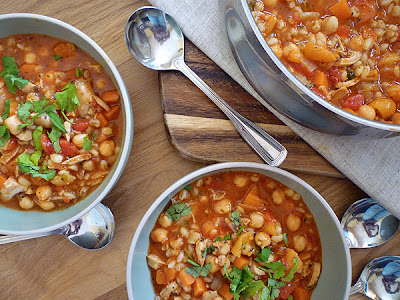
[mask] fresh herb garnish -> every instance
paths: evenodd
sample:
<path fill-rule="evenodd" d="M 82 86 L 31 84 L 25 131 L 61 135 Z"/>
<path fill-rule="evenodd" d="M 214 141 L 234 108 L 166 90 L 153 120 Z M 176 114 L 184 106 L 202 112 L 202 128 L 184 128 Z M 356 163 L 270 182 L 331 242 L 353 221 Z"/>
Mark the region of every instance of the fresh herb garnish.
<path fill-rule="evenodd" d="M 27 122 L 26 121 L 30 115 L 30 111 L 33 107 L 33 105 L 31 101 L 26 101 L 26 103 L 24 103 L 20 102 L 20 106 L 17 111 L 18 116 L 23 122 Z"/>
<path fill-rule="evenodd" d="M 212 263 L 207 264 L 203 266 L 201 266 L 198 264 L 188 259 L 188 263 L 189 262 L 194 266 L 192 267 L 186 267 L 185 269 L 186 273 L 190 274 L 191 275 L 196 278 L 202 276 L 204 277 L 208 275 L 211 269 L 212 265 Z"/>
<path fill-rule="evenodd" d="M 9 130 L 8 130 L 6 125 L 5 124 L 0 126 L 0 147 L 6 146 L 5 145 L 10 138 L 10 134 Z"/>
<path fill-rule="evenodd" d="M 244 230 L 245 226 L 246 225 L 242 225 L 239 230 L 238 229 L 237 235 L 240 235 L 243 230 Z"/>
<path fill-rule="evenodd" d="M 215 247 L 211 245 L 212 246 L 207 247 L 203 250 L 202 255 L 203 258 L 207 256 L 207 254 L 212 253 L 215 249 Z"/>
<path fill-rule="evenodd" d="M 63 58 L 62 56 L 56 55 L 52 55 L 53 59 L 56 61 Z"/>
<path fill-rule="evenodd" d="M 263 263 L 267 262 L 271 254 L 271 250 L 267 248 L 263 248 L 260 253 L 259 252 L 254 260 L 259 262 L 263 262 Z"/>
<path fill-rule="evenodd" d="M 83 76 L 83 72 L 81 68 L 76 68 L 76 73 L 75 71 L 76 77 L 78 77 Z"/>
<path fill-rule="evenodd" d="M 52 143 L 54 149 L 56 153 L 60 153 L 61 152 L 61 148 L 59 140 L 62 135 L 62 133 L 57 127 L 53 126 L 52 129 L 52 130 L 48 136 L 50 139 Z"/>
<path fill-rule="evenodd" d="M 180 203 L 174 204 L 172 205 L 166 210 L 165 215 L 167 215 L 172 221 L 176 221 L 183 216 L 184 216 L 188 215 L 191 211 L 191 207 L 186 205 L 186 204 L 182 202 Z"/>
<path fill-rule="evenodd" d="M 236 226 L 239 226 L 241 223 L 241 218 L 239 213 L 236 209 L 234 212 L 233 211 L 230 218 Z"/>
<path fill-rule="evenodd" d="M 4 120 L 9 117 L 10 109 L 11 99 L 7 99 L 5 102 L 4 109 L 3 107 L 3 112 L 1 116 L 2 119 Z"/>
<path fill-rule="evenodd" d="M 97 137 L 98 138 L 95 132 L 96 131 L 92 131 L 91 135 L 94 141 L 97 141 Z"/>
<path fill-rule="evenodd" d="M 18 89 L 21 89 L 25 87 L 29 82 L 30 81 L 26 80 L 19 76 L 19 70 L 17 65 L 15 62 L 15 58 L 6 56 L 3 56 L 2 59 L 4 69 L 0 74 L 3 78 L 8 90 L 11 94 L 15 94 Z"/>
<path fill-rule="evenodd" d="M 42 146 L 40 138 L 40 136 L 43 132 L 43 128 L 42 126 L 38 126 L 33 132 L 32 135 L 34 143 L 34 145 L 35 149 L 41 151 L 43 149 Z"/>
<path fill-rule="evenodd" d="M 230 235 L 229 233 L 227 234 L 222 238 L 223 237 L 218 237 L 214 240 L 216 241 L 214 242 L 221 241 L 233 240 L 233 239 Z"/>
<path fill-rule="evenodd" d="M 34 163 L 38 163 L 39 160 L 37 158 L 39 153 L 35 152 L 32 156 L 25 152 L 24 152 L 17 157 L 16 161 L 21 172 L 24 173 L 30 173 L 32 177 L 40 177 L 45 179 L 46 180 L 51 180 L 56 174 L 56 170 L 49 170 L 43 168 L 43 172 L 40 172 L 40 167 Z"/>
<path fill-rule="evenodd" d="M 87 135 L 86 135 L 83 140 L 83 149 L 89 150 L 92 149 L 92 142 L 88 137 Z"/>
<path fill-rule="evenodd" d="M 64 117 L 68 122 L 72 123 L 65 114 L 71 112 L 75 109 L 77 105 L 80 106 L 79 99 L 78 99 L 75 85 L 71 83 L 69 83 L 63 87 L 62 92 L 56 92 L 54 97 L 56 101 L 57 106 L 61 109 L 61 112 Z"/>
<path fill-rule="evenodd" d="M 283 240 L 286 245 L 286 247 L 289 243 L 288 242 L 288 238 L 286 233 L 283 233 Z"/>
<path fill-rule="evenodd" d="M 190 184 L 184 187 L 184 189 L 188 191 L 191 191 L 192 187 Z"/>

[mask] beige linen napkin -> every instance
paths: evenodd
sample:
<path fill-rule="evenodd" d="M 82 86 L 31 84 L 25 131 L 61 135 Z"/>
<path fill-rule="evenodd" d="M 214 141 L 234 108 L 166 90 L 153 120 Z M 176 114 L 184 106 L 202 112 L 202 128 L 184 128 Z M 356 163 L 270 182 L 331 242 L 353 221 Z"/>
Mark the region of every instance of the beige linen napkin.
<path fill-rule="evenodd" d="M 399 153 L 400 147 L 400 137 L 389 138 L 385 139 L 335 136 L 321 133 L 308 129 L 293 122 L 276 111 L 263 101 L 251 87 L 240 71 L 231 53 L 218 10 L 218 0 L 148 0 L 151 4 L 164 10 L 174 18 L 180 25 L 186 37 L 190 40 L 236 81 L 241 85 L 295 132 L 314 148 L 339 170 L 370 196 L 379 202 L 400 219 L 400 206 L 397 201 L 400 194 L 400 157 Z"/>

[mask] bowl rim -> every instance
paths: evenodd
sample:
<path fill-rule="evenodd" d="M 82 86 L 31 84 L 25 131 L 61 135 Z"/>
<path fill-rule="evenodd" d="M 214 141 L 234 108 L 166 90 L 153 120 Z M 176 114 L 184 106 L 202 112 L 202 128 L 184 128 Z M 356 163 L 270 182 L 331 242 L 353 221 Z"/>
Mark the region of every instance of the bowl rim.
<path fill-rule="evenodd" d="M 132 285 L 132 266 L 135 249 L 140 235 L 146 223 L 157 207 L 175 190 L 193 180 L 193 179 L 211 172 L 225 172 L 233 169 L 248 168 L 261 169 L 275 173 L 286 177 L 302 186 L 313 193 L 329 214 L 334 222 L 342 242 L 346 257 L 347 273 L 347 284 L 345 292 L 344 290 L 345 295 L 349 296 L 352 277 L 352 269 L 350 251 L 347 245 L 346 239 L 338 218 L 335 213 L 327 202 L 313 187 L 303 180 L 295 175 L 289 172 L 279 168 L 260 163 L 250 162 L 224 162 L 207 166 L 196 170 L 184 176 L 173 183 L 153 202 L 144 215 L 135 231 L 129 251 L 126 270 L 126 284 L 129 299 L 134 300 Z"/>
<path fill-rule="evenodd" d="M 102 48 L 87 35 L 75 27 L 63 21 L 50 17 L 44 15 L 28 13 L 11 13 L 7 14 L 0 14 L 0 21 L 11 19 L 35 19 L 57 25 L 64 28 L 84 40 L 96 51 L 98 55 L 102 57 L 110 70 L 112 76 L 115 80 L 116 88 L 118 88 L 121 95 L 121 103 L 123 103 L 123 127 L 124 131 L 121 140 L 121 149 L 118 160 L 115 163 L 115 169 L 111 175 L 109 181 L 94 201 L 73 216 L 63 221 L 50 226 L 43 227 L 32 230 L 0 230 L 0 234 L 20 235 L 35 234 L 42 233 L 58 229 L 80 218 L 92 209 L 105 198 L 117 182 L 122 174 L 129 159 L 134 133 L 134 122 L 131 103 L 128 91 L 119 72 L 111 60 Z M 50 214 L 53 212 L 44 212 Z"/>
<path fill-rule="evenodd" d="M 400 124 L 393 124 L 385 123 L 360 117 L 344 110 L 339 108 L 328 101 L 319 96 L 313 92 L 308 88 L 291 72 L 287 68 L 276 55 L 272 50 L 262 35 L 256 23 L 248 5 L 246 0 L 235 0 L 240 2 L 246 17 L 253 31 L 256 36 L 258 41 L 261 45 L 265 51 L 274 63 L 287 78 L 292 82 L 304 93 L 314 101 L 315 101 L 322 106 L 327 109 L 343 118 L 357 123 L 365 126 L 379 129 L 389 131 L 400 131 Z"/>

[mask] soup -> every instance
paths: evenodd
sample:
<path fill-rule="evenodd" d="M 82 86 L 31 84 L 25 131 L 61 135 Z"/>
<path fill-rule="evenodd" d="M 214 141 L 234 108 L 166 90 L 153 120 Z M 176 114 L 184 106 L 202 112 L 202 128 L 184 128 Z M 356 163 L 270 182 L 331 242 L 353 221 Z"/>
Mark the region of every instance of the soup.
<path fill-rule="evenodd" d="M 267 0 L 248 0 L 249 5 L 258 26 L 266 41 L 274 52 L 287 68 L 304 84 L 318 95 L 335 105 L 349 112 L 368 119 L 387 123 L 400 124 L 400 53 L 399 26 L 400 6 L 397 1 L 347 0 L 330 0 L 326 1 L 318 0 L 305 1 Z"/>
<path fill-rule="evenodd" d="M 88 54 L 73 44 L 57 38 L 38 34 L 19 34 L 0 39 L 0 96 L 0 203 L 10 208 L 28 210 L 34 209 L 49 211 L 70 206 L 87 196 L 101 183 L 110 171 L 117 158 L 120 147 L 120 129 L 122 125 L 120 114 L 119 94 L 110 78 L 101 66 Z"/>
<path fill-rule="evenodd" d="M 322 266 L 322 250 L 318 231 L 313 217 L 300 195 L 296 191 L 265 175 L 241 171 L 233 171 L 220 173 L 202 178 L 187 186 L 175 195 L 159 216 L 157 222 L 151 232 L 147 258 L 157 299 L 290 299 L 310 299 L 319 278 Z"/>

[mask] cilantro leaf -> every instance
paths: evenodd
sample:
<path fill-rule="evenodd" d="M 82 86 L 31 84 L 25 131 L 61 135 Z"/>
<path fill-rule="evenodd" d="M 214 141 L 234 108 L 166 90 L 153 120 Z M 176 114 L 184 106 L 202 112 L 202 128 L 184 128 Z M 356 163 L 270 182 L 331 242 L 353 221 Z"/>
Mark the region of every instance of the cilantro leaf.
<path fill-rule="evenodd" d="M 287 282 L 291 281 L 293 279 L 295 272 L 296 274 L 298 264 L 298 260 L 295 256 L 293 259 L 294 266 L 293 267 L 286 276 L 281 279 L 282 281 Z"/>
<path fill-rule="evenodd" d="M 286 245 L 290 244 L 288 242 L 288 238 L 286 233 L 283 233 L 283 240 Z"/>
<path fill-rule="evenodd" d="M 233 239 L 228 232 L 222 239 L 222 237 L 218 237 L 213 241 L 217 242 L 218 241 L 222 241 L 233 240 Z"/>
<path fill-rule="evenodd" d="M 19 70 L 17 65 L 15 62 L 15 58 L 6 56 L 3 56 L 2 59 L 4 69 L 0 74 L 3 78 L 8 90 L 11 94 L 15 94 L 18 89 L 21 89 L 25 87 L 29 82 L 30 81 L 26 80 L 19 76 Z"/>
<path fill-rule="evenodd" d="M 35 149 L 41 151 L 43 149 L 42 146 L 40 138 L 40 136 L 43 132 L 43 128 L 42 126 L 38 126 L 34 131 L 32 134 Z"/>
<path fill-rule="evenodd" d="M 62 135 L 62 133 L 58 128 L 53 125 L 52 130 L 48 136 L 50 139 L 52 143 L 54 149 L 56 153 L 60 153 L 61 149 L 60 143 L 59 140 Z"/>
<path fill-rule="evenodd" d="M 78 77 L 83 76 L 83 72 L 81 68 L 76 68 L 76 72 L 75 73 L 76 77 Z"/>
<path fill-rule="evenodd" d="M 191 275 L 196 278 L 203 276 L 204 277 L 208 275 L 211 269 L 212 265 L 212 263 L 210 263 L 203 266 L 197 265 L 199 266 L 187 267 L 185 269 L 186 273 L 187 273 Z"/>
<path fill-rule="evenodd" d="M 240 235 L 243 230 L 244 230 L 245 226 L 246 225 L 242 225 L 239 230 L 238 229 L 237 235 Z"/>
<path fill-rule="evenodd" d="M 40 173 L 40 167 L 36 165 L 35 164 L 32 160 L 32 156 L 25 152 L 24 152 L 17 157 L 16 161 L 21 172 L 24 173 L 30 173 L 32 177 L 39 177 L 43 178 L 47 181 L 53 179 L 56 174 L 56 170 L 46 170 L 45 169 L 43 173 Z M 36 160 L 38 154 L 32 154 L 34 155 L 33 159 Z"/>
<path fill-rule="evenodd" d="M 56 55 L 52 55 L 53 59 L 56 61 L 63 58 L 62 56 Z"/>
<path fill-rule="evenodd" d="M 185 203 L 181 202 L 182 203 L 179 203 L 172 205 L 166 210 L 165 215 L 167 215 L 172 221 L 176 221 L 183 216 L 184 216 L 188 215 L 191 211 L 191 207 L 189 206 L 187 207 Z"/>
<path fill-rule="evenodd" d="M 33 105 L 31 101 L 27 101 L 24 103 L 20 102 L 20 106 L 18 109 L 17 114 L 18 112 L 18 116 L 23 122 L 27 122 L 26 121 L 30 115 L 30 110 L 32 109 Z"/>
<path fill-rule="evenodd" d="M 86 135 L 83 140 L 83 149 L 89 150 L 92 149 L 92 143 L 90 139 L 89 140 L 88 135 Z"/>
<path fill-rule="evenodd" d="M 190 184 L 184 187 L 184 189 L 188 191 L 189 191 L 193 188 L 192 187 Z"/>
<path fill-rule="evenodd" d="M 203 258 L 207 256 L 207 254 L 212 253 L 215 249 L 215 247 L 211 245 L 212 246 L 207 247 L 203 250 L 202 255 Z"/>
<path fill-rule="evenodd" d="M 241 218 L 239 213 L 236 209 L 234 212 L 233 211 L 230 218 L 236 226 L 239 226 L 241 223 Z"/>
<path fill-rule="evenodd" d="M 5 103 L 2 115 L 1 116 L 2 119 L 4 120 L 9 117 L 10 109 L 11 99 L 7 99 L 5 102 Z"/>
<path fill-rule="evenodd" d="M 61 132 L 67 132 L 67 131 L 64 126 L 63 123 L 62 119 L 60 117 L 56 112 L 52 111 L 48 111 L 47 114 L 50 118 L 53 124 L 53 126 L 57 127 Z M 47 107 L 46 108 L 44 111 L 46 111 Z"/>
<path fill-rule="evenodd" d="M 63 87 L 62 92 L 56 92 L 54 98 L 55 96 L 57 106 L 60 108 L 63 115 L 67 121 L 71 122 L 67 117 L 64 112 L 71 112 L 75 109 L 77 105 L 80 106 L 80 104 L 79 100 L 77 96 L 76 87 L 73 83 L 69 83 Z"/>
<path fill-rule="evenodd" d="M 30 157 L 30 160 L 37 166 L 38 166 L 40 158 L 41 158 L 42 152 L 40 150 L 36 150 Z"/>
<path fill-rule="evenodd" d="M 5 145 L 10 138 L 10 134 L 9 130 L 8 130 L 6 125 L 5 124 L 0 126 L 0 147 L 6 146 Z"/>
<path fill-rule="evenodd" d="M 283 265 L 281 261 L 274 261 L 276 262 L 265 263 L 265 266 L 270 269 L 272 270 L 274 279 L 278 279 L 286 275 L 284 271 L 287 269 L 285 265 Z"/>
<path fill-rule="evenodd" d="M 263 248 L 260 253 L 258 253 L 255 259 L 255 261 L 262 262 L 264 263 L 267 262 L 271 254 L 271 250 L 267 248 Z"/>
<path fill-rule="evenodd" d="M 266 287 L 264 286 L 261 292 L 260 294 L 259 292 L 259 300 L 270 300 L 270 290 Z"/>
<path fill-rule="evenodd" d="M 251 282 L 241 294 L 241 295 L 244 299 L 251 298 L 261 289 L 265 287 L 265 285 L 263 281 L 262 280 L 259 280 Z"/>

